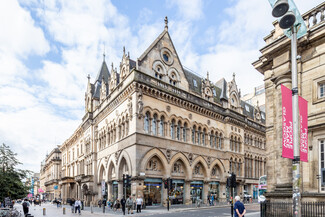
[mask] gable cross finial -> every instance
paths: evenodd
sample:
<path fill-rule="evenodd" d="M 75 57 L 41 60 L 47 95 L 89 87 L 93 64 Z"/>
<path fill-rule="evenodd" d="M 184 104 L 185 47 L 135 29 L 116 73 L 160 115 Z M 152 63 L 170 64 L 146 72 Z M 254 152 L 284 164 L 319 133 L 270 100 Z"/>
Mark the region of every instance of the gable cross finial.
<path fill-rule="evenodd" d="M 87 79 L 88 77 L 88 81 L 90 81 L 90 74 L 88 74 Z"/>
<path fill-rule="evenodd" d="M 233 80 L 235 80 L 235 75 L 236 75 L 234 71 L 233 73 Z"/>
<path fill-rule="evenodd" d="M 165 22 L 165 29 L 168 30 L 168 17 L 166 16 L 164 20 Z"/>
<path fill-rule="evenodd" d="M 257 106 L 259 109 L 259 101 L 257 99 Z"/>
<path fill-rule="evenodd" d="M 123 55 L 125 55 L 125 46 L 123 46 Z"/>
<path fill-rule="evenodd" d="M 209 80 L 209 72 L 207 70 L 207 80 Z"/>

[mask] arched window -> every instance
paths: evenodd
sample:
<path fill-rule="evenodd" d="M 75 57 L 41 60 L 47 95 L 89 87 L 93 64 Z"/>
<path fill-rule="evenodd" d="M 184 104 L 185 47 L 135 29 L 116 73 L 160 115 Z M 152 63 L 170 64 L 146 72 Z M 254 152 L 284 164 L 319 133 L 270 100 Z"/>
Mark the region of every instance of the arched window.
<path fill-rule="evenodd" d="M 177 139 L 177 140 L 181 140 L 180 134 L 181 132 L 181 122 L 179 121 L 177 125 L 176 135 Z"/>
<path fill-rule="evenodd" d="M 161 116 L 160 120 L 159 129 L 160 136 L 164 136 L 164 124 L 165 120 L 164 116 Z"/>
<path fill-rule="evenodd" d="M 157 114 L 154 114 L 152 121 L 152 125 L 151 130 L 152 128 L 152 133 L 153 135 L 157 135 Z"/>
<path fill-rule="evenodd" d="M 230 149 L 232 152 L 233 148 L 233 136 L 231 136 L 230 141 Z"/>
<path fill-rule="evenodd" d="M 205 138 L 206 133 L 206 129 L 203 130 L 202 139 L 202 145 L 206 146 L 205 145 L 205 140 L 206 136 Z"/>
<path fill-rule="evenodd" d="M 213 131 L 211 131 L 210 138 L 210 147 L 212 148 L 214 145 L 214 137 L 213 133 L 214 135 Z"/>
<path fill-rule="evenodd" d="M 183 141 L 186 142 L 187 140 L 187 123 L 184 123 L 183 132 Z"/>
<path fill-rule="evenodd" d="M 170 134 L 172 139 L 175 139 L 175 120 L 173 119 L 170 126 Z"/>
<path fill-rule="evenodd" d="M 192 143 L 195 144 L 195 138 L 196 126 L 193 126 L 192 133 Z"/>
<path fill-rule="evenodd" d="M 222 143 L 223 137 L 222 139 L 222 134 L 220 132 L 219 139 L 219 149 L 223 148 L 222 147 Z"/>
<path fill-rule="evenodd" d="M 199 144 L 200 146 L 201 142 L 201 138 L 202 132 L 201 131 L 201 127 L 199 127 L 197 133 L 197 144 Z"/>
<path fill-rule="evenodd" d="M 144 122 L 144 129 L 146 133 L 149 133 L 149 125 L 150 113 L 148 112 L 146 112 Z"/>

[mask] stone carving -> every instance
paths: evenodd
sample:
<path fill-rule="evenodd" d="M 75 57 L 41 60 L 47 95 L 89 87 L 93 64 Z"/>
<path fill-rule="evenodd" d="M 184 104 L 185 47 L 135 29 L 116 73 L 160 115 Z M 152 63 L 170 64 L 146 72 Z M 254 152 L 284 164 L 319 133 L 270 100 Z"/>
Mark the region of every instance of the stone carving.
<path fill-rule="evenodd" d="M 128 99 L 128 105 L 127 103 L 128 109 L 130 120 L 132 119 L 133 108 L 132 101 L 132 97 L 131 95 Z"/>
<path fill-rule="evenodd" d="M 138 115 L 139 119 L 141 119 L 143 111 L 143 105 L 142 98 L 142 94 L 141 90 L 138 94 L 138 103 L 137 101 L 138 105 Z"/>
<path fill-rule="evenodd" d="M 194 175 L 202 175 L 201 171 L 201 167 L 199 164 L 195 166 L 194 171 Z"/>
<path fill-rule="evenodd" d="M 171 111 L 171 107 L 168 105 L 166 108 L 167 112 L 170 112 Z"/>
<path fill-rule="evenodd" d="M 189 113 L 189 116 L 188 116 L 191 121 L 192 119 L 192 115 L 193 114 Z"/>
<path fill-rule="evenodd" d="M 193 159 L 193 154 L 191 152 L 188 156 L 189 161 L 190 165 L 192 165 Z"/>
<path fill-rule="evenodd" d="M 117 151 L 116 153 L 115 151 L 115 156 L 116 166 L 118 163 L 118 159 L 121 151 Z"/>
<path fill-rule="evenodd" d="M 171 150 L 167 149 L 166 152 L 166 156 L 168 161 L 170 161 L 171 157 Z"/>
<path fill-rule="evenodd" d="M 210 120 L 207 120 L 207 124 L 210 125 Z"/>
<path fill-rule="evenodd" d="M 211 161 L 211 157 L 207 157 L 207 163 L 210 168 Z"/>

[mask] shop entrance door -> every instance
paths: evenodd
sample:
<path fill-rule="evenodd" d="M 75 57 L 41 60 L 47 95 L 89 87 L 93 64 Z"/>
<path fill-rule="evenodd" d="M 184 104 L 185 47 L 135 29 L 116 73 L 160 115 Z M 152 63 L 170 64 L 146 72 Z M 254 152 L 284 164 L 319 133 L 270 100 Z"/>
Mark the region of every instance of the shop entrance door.
<path fill-rule="evenodd" d="M 190 188 L 191 188 L 190 196 L 191 196 L 192 203 L 195 203 L 199 198 L 202 201 L 203 184 L 203 182 L 201 181 L 197 181 L 195 182 L 191 182 Z"/>

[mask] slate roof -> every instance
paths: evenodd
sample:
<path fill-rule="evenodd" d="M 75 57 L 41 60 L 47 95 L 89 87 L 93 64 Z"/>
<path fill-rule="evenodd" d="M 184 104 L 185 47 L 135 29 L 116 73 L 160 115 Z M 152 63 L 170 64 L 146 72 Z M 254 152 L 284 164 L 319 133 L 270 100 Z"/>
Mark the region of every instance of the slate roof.
<path fill-rule="evenodd" d="M 105 61 L 103 61 L 101 68 L 98 74 L 97 75 L 96 80 L 94 84 L 94 92 L 93 97 L 99 99 L 100 97 L 100 91 L 102 79 L 104 78 L 105 81 L 108 85 L 108 81 L 110 77 L 110 74 L 107 65 Z"/>
<path fill-rule="evenodd" d="M 228 100 L 227 93 L 227 83 L 225 79 L 223 78 L 221 79 L 220 80 L 216 82 L 216 86 L 220 88 L 221 92 L 220 97 L 220 99 L 223 99 Z"/>
<path fill-rule="evenodd" d="M 241 101 L 241 106 L 243 109 L 243 114 L 249 117 L 254 120 L 255 107 L 252 105 L 244 101 Z M 261 111 L 261 121 L 264 125 L 265 123 L 265 112 Z M 247 111 L 246 107 L 247 107 L 249 111 Z"/>

